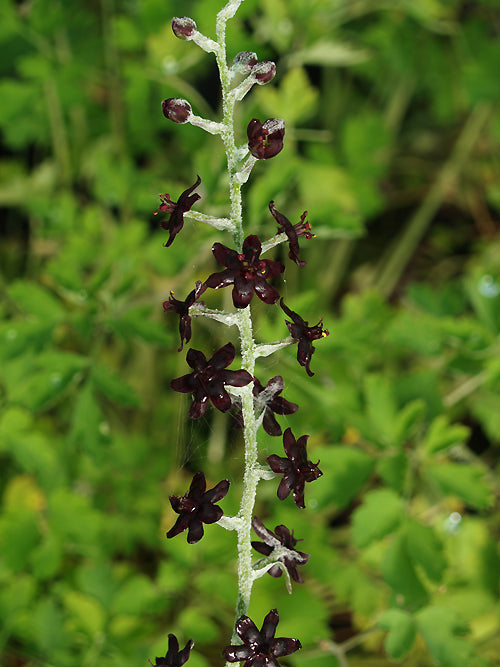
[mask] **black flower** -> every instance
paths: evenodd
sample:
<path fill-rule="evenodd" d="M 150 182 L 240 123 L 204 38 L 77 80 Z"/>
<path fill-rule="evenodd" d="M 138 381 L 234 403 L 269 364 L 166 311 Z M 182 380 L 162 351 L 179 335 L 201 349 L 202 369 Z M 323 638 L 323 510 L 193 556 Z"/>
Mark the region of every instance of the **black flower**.
<path fill-rule="evenodd" d="M 303 565 L 308 562 L 310 555 L 296 550 L 295 547 L 298 541 L 286 526 L 282 525 L 276 526 L 274 533 L 268 530 L 261 521 L 257 517 L 253 517 L 252 526 L 257 536 L 264 540 L 263 542 L 255 541 L 251 542 L 252 546 L 260 553 L 274 560 L 282 562 L 293 580 L 298 583 L 304 583 L 302 578 L 297 569 L 297 565 Z M 280 566 L 276 564 L 271 567 L 267 572 L 274 577 L 279 577 L 283 574 Z"/>
<path fill-rule="evenodd" d="M 240 662 L 245 661 L 244 667 L 280 667 L 277 658 L 289 655 L 302 647 L 299 640 L 274 636 L 279 619 L 277 609 L 272 609 L 265 618 L 260 633 L 250 617 L 244 615 L 239 618 L 234 629 L 242 641 L 243 645 L 231 645 L 226 647 L 223 652 L 224 658 L 230 662 Z"/>
<path fill-rule="evenodd" d="M 254 118 L 250 122 L 247 127 L 248 147 L 251 154 L 258 159 L 268 159 L 273 157 L 279 153 L 283 147 L 283 141 L 285 130 L 284 120 L 280 119 L 272 119 L 266 120 L 263 125 L 259 120 Z"/>
<path fill-rule="evenodd" d="M 298 405 L 287 400 L 278 395 L 282 392 L 284 385 L 282 376 L 275 376 L 269 380 L 265 387 L 260 382 L 257 378 L 254 378 L 253 394 L 254 398 L 254 405 L 257 413 L 260 414 L 263 410 L 263 426 L 265 431 L 272 436 L 278 436 L 282 434 L 282 430 L 274 415 L 276 414 L 283 415 L 294 414 L 298 409 Z M 234 416 L 239 427 L 244 425 L 241 411 Z"/>
<path fill-rule="evenodd" d="M 212 490 L 206 491 L 206 482 L 204 473 L 200 471 L 194 475 L 188 493 L 182 497 L 170 496 L 170 502 L 174 511 L 179 514 L 175 524 L 167 533 L 167 538 L 171 538 L 179 534 L 188 528 L 187 543 L 193 544 L 199 541 L 204 535 L 203 523 L 209 524 L 217 522 L 223 515 L 223 510 L 218 506 L 213 504 L 225 498 L 231 483 L 226 479 L 221 481 Z"/>
<path fill-rule="evenodd" d="M 166 220 L 161 222 L 161 227 L 171 233 L 167 242 L 164 246 L 169 247 L 177 234 L 182 229 L 184 222 L 184 213 L 190 210 L 195 203 L 202 197 L 198 194 L 191 194 L 195 188 L 200 185 L 201 179 L 197 175 L 197 180 L 194 185 L 184 191 L 180 196 L 178 202 L 171 201 L 169 194 L 160 194 L 161 203 L 158 209 L 154 212 L 155 215 L 161 212 L 170 213 L 170 217 Z"/>
<path fill-rule="evenodd" d="M 329 331 L 322 328 L 322 318 L 317 325 L 309 327 L 308 322 L 303 320 L 298 314 L 292 311 L 285 305 L 281 298 L 280 305 L 282 309 L 292 320 L 292 322 L 285 321 L 291 336 L 298 341 L 297 359 L 300 365 L 305 367 L 306 371 L 309 376 L 313 376 L 314 374 L 309 367 L 312 355 L 315 349 L 311 342 L 329 335 Z"/>
<path fill-rule="evenodd" d="M 178 349 L 179 353 L 183 348 L 184 342 L 189 342 L 191 338 L 191 317 L 189 314 L 189 309 L 195 302 L 203 292 L 204 288 L 201 281 L 196 281 L 196 286 L 194 290 L 192 290 L 184 301 L 180 301 L 174 298 L 172 290 L 168 301 L 163 302 L 163 306 L 164 312 L 174 311 L 176 313 L 180 316 L 179 329 L 181 340 L 181 345 Z"/>
<path fill-rule="evenodd" d="M 156 657 L 154 666 L 149 660 L 152 667 L 181 667 L 189 658 L 190 652 L 194 645 L 193 639 L 189 640 L 184 648 L 179 652 L 179 644 L 177 638 L 172 634 L 168 634 L 168 650 L 165 657 Z"/>
<path fill-rule="evenodd" d="M 162 111 L 164 116 L 171 121 L 182 124 L 186 123 L 192 114 L 192 108 L 188 101 L 182 98 L 169 98 L 162 101 Z"/>
<path fill-rule="evenodd" d="M 300 222 L 294 225 L 282 214 L 276 210 L 273 200 L 269 204 L 269 208 L 272 214 L 280 226 L 277 232 L 284 232 L 288 238 L 289 246 L 289 252 L 288 256 L 299 266 L 305 266 L 307 263 L 299 258 L 299 249 L 298 236 L 304 236 L 307 240 L 315 237 L 311 232 L 311 226 L 307 219 L 307 210 L 301 216 Z"/>
<path fill-rule="evenodd" d="M 172 28 L 174 33 L 178 38 L 183 39 L 187 39 L 191 38 L 193 34 L 197 31 L 197 26 L 194 20 L 188 17 L 174 17 L 172 20 Z"/>
<path fill-rule="evenodd" d="M 284 271 L 284 266 L 281 262 L 267 259 L 261 261 L 260 256 L 262 248 L 259 238 L 255 235 L 250 235 L 243 241 L 242 254 L 219 243 L 215 243 L 212 248 L 213 253 L 220 265 L 228 267 L 224 271 L 211 274 L 205 283 L 205 287 L 216 289 L 233 284 L 232 295 L 234 306 L 238 308 L 245 308 L 250 303 L 255 292 L 260 299 L 268 304 L 274 304 L 280 298 L 277 290 L 266 282 Z"/>
<path fill-rule="evenodd" d="M 185 359 L 194 372 L 175 379 L 171 381 L 171 388 L 176 391 L 187 393 L 193 392 L 195 396 L 188 415 L 193 419 L 198 419 L 205 414 L 210 399 L 214 406 L 222 412 L 229 410 L 231 406 L 231 399 L 224 386 L 229 385 L 239 387 L 249 384 L 253 378 L 247 370 L 224 370 L 233 362 L 235 355 L 235 349 L 232 343 L 228 343 L 217 351 L 208 362 L 203 352 L 190 348 Z"/>
<path fill-rule="evenodd" d="M 273 472 L 283 475 L 277 491 L 277 495 L 280 500 L 284 500 L 293 490 L 293 497 L 296 505 L 300 508 L 304 508 L 304 492 L 305 482 L 310 482 L 319 478 L 324 473 L 318 468 L 319 460 L 317 465 L 307 460 L 307 455 L 306 446 L 309 435 L 302 435 L 297 441 L 292 433 L 291 429 L 287 428 L 283 435 L 283 440 L 284 448 L 287 458 L 283 458 L 276 455 L 270 455 L 266 460 Z"/>

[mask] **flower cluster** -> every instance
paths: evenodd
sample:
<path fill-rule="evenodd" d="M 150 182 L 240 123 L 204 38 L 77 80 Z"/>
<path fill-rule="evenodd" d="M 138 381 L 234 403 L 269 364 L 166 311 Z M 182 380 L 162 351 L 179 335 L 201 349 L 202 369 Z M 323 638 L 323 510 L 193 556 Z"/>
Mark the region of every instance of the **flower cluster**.
<path fill-rule="evenodd" d="M 224 141 L 230 166 L 231 218 L 217 218 L 191 209 L 202 197 L 194 191 L 201 185 L 201 176 L 173 202 L 168 194 L 160 194 L 160 205 L 154 214 L 167 214 L 159 225 L 170 234 L 164 246 L 169 248 L 185 224 L 185 216 L 233 232 L 233 248 L 218 241 L 212 244 L 212 254 L 221 269 L 211 272 L 204 281 L 198 280 L 184 300 L 177 299 L 172 292 L 162 305 L 165 313 L 173 313 L 179 317 L 180 351 L 192 340 L 192 317 L 207 316 L 229 325 L 238 325 L 242 366 L 233 370 L 228 368 L 236 358 L 236 347 L 229 341 L 209 357 L 199 349 L 189 348 L 185 360 L 192 371 L 171 380 L 170 386 L 175 391 L 193 395 L 188 416 L 195 421 L 204 417 L 210 404 L 221 412 L 228 412 L 233 406 L 237 424 L 245 429 L 245 489 L 239 514 L 227 517 L 218 503 L 228 494 L 230 482 L 225 478 L 208 490 L 205 473 L 196 471 L 185 496 L 170 495 L 170 506 L 178 516 L 166 536 L 171 539 L 187 530 L 187 542 L 195 545 L 204 535 L 204 524 L 217 524 L 238 532 L 238 549 L 240 556 L 246 547 L 249 559 L 252 546 L 261 557 L 239 577 L 239 612 L 247 610 L 249 599 L 244 599 L 254 580 L 267 572 L 274 577 L 284 576 L 290 593 L 292 580 L 300 584 L 304 581 L 298 569 L 309 561 L 310 555 L 295 549 L 299 541 L 288 527 L 279 525 L 271 532 L 257 516 L 252 518 L 252 527 L 259 540 L 250 541 L 250 525 L 255 499 L 255 470 L 263 480 L 281 476 L 277 488 L 277 498 L 282 501 L 292 494 L 296 507 L 305 508 L 305 485 L 323 475 L 318 466 L 307 458 L 307 434 L 296 438 L 289 426 L 283 432 L 277 416 L 292 416 L 299 407 L 282 396 L 285 385 L 282 375 L 276 375 L 264 384 L 254 375 L 255 360 L 297 341 L 297 361 L 311 377 L 310 363 L 314 350 L 313 342 L 329 335 L 320 321 L 314 327 L 286 305 L 280 295 L 280 281 L 286 267 L 282 261 L 261 256 L 278 243 L 288 244 L 288 259 L 300 267 L 305 267 L 298 240 L 314 238 L 305 210 L 295 225 L 269 201 L 269 209 L 279 232 L 264 243 L 256 234 L 244 235 L 239 211 L 242 207 L 240 189 L 257 160 L 276 158 L 283 148 L 285 125 L 283 119 L 271 118 L 264 121 L 252 117 L 246 128 L 248 143 L 234 150 L 232 113 L 225 114 L 221 123 L 195 116 L 190 102 L 173 96 L 162 101 L 163 116 L 178 124 L 190 123 L 220 136 Z M 278 611 L 273 609 L 266 615 L 260 631 L 247 615 L 240 615 L 235 625 L 235 634 L 241 642 L 226 647 L 222 654 L 228 662 L 243 662 L 245 667 L 279 667 L 278 659 L 301 649 L 300 640 L 275 636 L 279 618 Z M 231 67 L 222 66 L 223 99 L 228 108 L 244 97 L 254 84 L 265 85 L 276 75 L 276 65 L 270 61 L 259 62 L 256 53 L 244 51 L 236 55 Z M 254 295 L 267 306 L 281 309 L 289 319 L 284 320 L 290 337 L 272 344 L 257 346 L 253 338 L 250 308 Z M 226 46 L 201 34 L 195 22 L 187 17 L 177 17 L 172 20 L 173 33 L 180 39 L 192 41 L 206 51 L 216 54 L 219 63 Z M 265 458 L 270 469 L 258 464 L 257 430 L 261 426 L 269 436 L 282 436 L 285 457 L 272 454 Z M 182 667 L 189 657 L 193 639 L 180 651 L 177 638 L 170 634 L 166 657 L 157 657 L 154 667 Z M 217 290 L 231 286 L 232 312 L 210 310 L 199 298 L 208 290 Z M 252 483 L 254 488 L 250 500 L 245 498 Z"/>

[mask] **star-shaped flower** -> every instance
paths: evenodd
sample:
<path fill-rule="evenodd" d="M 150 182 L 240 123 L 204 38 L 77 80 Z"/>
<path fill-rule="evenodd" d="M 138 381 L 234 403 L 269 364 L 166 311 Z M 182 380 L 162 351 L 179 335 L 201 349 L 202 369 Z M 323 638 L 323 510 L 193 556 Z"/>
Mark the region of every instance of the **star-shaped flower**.
<path fill-rule="evenodd" d="M 251 154 L 258 159 L 268 159 L 273 157 L 279 153 L 283 147 L 283 140 L 285 132 L 285 125 L 283 119 L 268 119 L 262 124 L 259 120 L 254 118 L 249 123 L 247 127 L 248 147 Z"/>
<path fill-rule="evenodd" d="M 284 500 L 292 491 L 295 504 L 300 508 L 305 508 L 304 499 L 304 491 L 305 483 L 313 481 L 319 478 L 323 474 L 318 465 L 308 461 L 306 447 L 308 435 L 302 435 L 297 441 L 292 433 L 291 429 L 287 428 L 283 435 L 283 440 L 284 448 L 287 458 L 280 457 L 274 454 L 269 456 L 266 460 L 273 472 L 283 475 L 277 491 L 277 495 L 280 500 Z"/>
<path fill-rule="evenodd" d="M 192 290 L 184 301 L 180 301 L 174 298 L 172 290 L 168 301 L 163 302 L 163 306 L 164 312 L 174 311 L 176 313 L 180 316 L 179 329 L 181 341 L 181 345 L 178 349 L 179 353 L 183 348 L 184 342 L 189 342 L 191 338 L 191 317 L 189 314 L 189 309 L 197 300 L 204 290 L 203 284 L 199 281 L 196 281 L 196 286 L 194 290 Z"/>
<path fill-rule="evenodd" d="M 307 263 L 299 258 L 299 249 L 298 236 L 304 236 L 307 240 L 315 237 L 311 232 L 311 226 L 307 219 L 307 210 L 301 216 L 300 222 L 294 225 L 282 214 L 276 210 L 273 200 L 269 204 L 269 208 L 272 214 L 280 226 L 277 232 L 284 232 L 288 238 L 289 246 L 289 251 L 288 255 L 297 265 L 303 267 Z"/>
<path fill-rule="evenodd" d="M 209 524 L 217 522 L 223 515 L 223 511 L 219 506 L 214 504 L 224 498 L 229 490 L 230 482 L 226 479 L 221 481 L 212 490 L 206 491 L 206 482 L 204 473 L 200 471 L 194 475 L 188 493 L 182 497 L 170 496 L 170 503 L 175 512 L 179 514 L 175 524 L 167 533 L 167 538 L 171 538 L 188 529 L 187 542 L 193 544 L 199 541 L 204 535 L 203 523 Z"/>
<path fill-rule="evenodd" d="M 197 175 L 197 180 L 194 185 L 184 191 L 180 196 L 178 202 L 171 201 L 169 194 L 160 194 L 161 203 L 158 209 L 154 212 L 155 215 L 161 212 L 169 213 L 170 217 L 166 220 L 160 223 L 162 228 L 170 232 L 169 238 L 164 247 L 169 247 L 172 243 L 175 237 L 183 227 L 184 221 L 184 213 L 190 210 L 195 203 L 202 197 L 198 194 L 190 194 L 201 184 L 201 178 Z"/>
<path fill-rule="evenodd" d="M 154 666 L 149 660 L 151 667 L 182 667 L 190 657 L 190 652 L 194 645 L 193 639 L 189 640 L 184 648 L 179 652 L 179 644 L 177 638 L 172 634 L 168 634 L 168 650 L 165 657 L 156 657 Z"/>
<path fill-rule="evenodd" d="M 267 259 L 261 260 L 260 256 L 262 248 L 259 238 L 254 234 L 246 237 L 243 243 L 242 254 L 219 243 L 215 243 L 211 249 L 219 264 L 228 268 L 221 272 L 214 273 L 205 281 L 205 287 L 217 289 L 233 284 L 232 295 L 234 306 L 238 308 L 245 308 L 251 302 L 254 292 L 264 303 L 273 304 L 280 298 L 277 290 L 266 282 L 284 271 L 284 266 L 281 262 Z"/>
<path fill-rule="evenodd" d="M 298 405 L 287 400 L 279 395 L 282 391 L 284 387 L 284 382 L 282 376 L 275 376 L 269 380 L 265 387 L 260 382 L 257 378 L 254 378 L 253 394 L 255 410 L 259 416 L 263 411 L 263 426 L 265 431 L 272 436 L 278 436 L 282 434 L 282 429 L 275 417 L 275 414 L 286 415 L 295 413 L 298 409 Z M 235 416 L 236 421 L 238 426 L 242 427 L 244 425 L 241 410 Z"/>
<path fill-rule="evenodd" d="M 303 320 L 298 314 L 292 311 L 285 305 L 281 298 L 280 305 L 282 309 L 292 320 L 292 322 L 285 321 L 291 336 L 298 341 L 297 360 L 301 366 L 305 367 L 307 373 L 311 378 L 314 374 L 309 367 L 312 355 L 315 349 L 311 342 L 329 335 L 329 331 L 322 328 L 322 318 L 317 325 L 309 327 L 308 322 Z"/>
<path fill-rule="evenodd" d="M 288 655 L 302 648 L 300 640 L 282 637 L 276 638 L 274 637 L 279 619 L 277 609 L 273 609 L 266 615 L 260 633 L 253 622 L 248 616 L 242 615 L 236 623 L 235 630 L 242 641 L 243 645 L 231 645 L 226 647 L 223 652 L 224 658 L 230 662 L 240 662 L 245 661 L 243 667 L 279 667 L 278 658 Z"/>
<path fill-rule="evenodd" d="M 219 411 L 225 412 L 231 408 L 231 399 L 224 385 L 239 387 L 249 384 L 253 379 L 249 372 L 245 370 L 232 371 L 225 369 L 233 362 L 235 355 L 235 349 L 233 343 L 228 343 L 217 351 L 208 362 L 202 351 L 190 348 L 185 359 L 193 372 L 172 380 L 171 389 L 184 393 L 194 392 L 194 400 L 189 411 L 189 416 L 193 419 L 201 418 L 206 412 L 209 399 Z"/>
<path fill-rule="evenodd" d="M 303 565 L 308 562 L 310 555 L 296 550 L 295 547 L 298 541 L 286 526 L 282 525 L 276 526 L 274 533 L 268 530 L 262 522 L 257 517 L 253 517 L 252 526 L 257 536 L 261 538 L 264 542 L 254 541 L 250 542 L 255 550 L 273 560 L 279 561 L 283 563 L 292 579 L 298 583 L 304 583 L 302 578 L 297 569 L 297 565 Z M 267 572 L 274 577 L 280 577 L 282 574 L 282 568 L 277 564 L 271 567 Z"/>

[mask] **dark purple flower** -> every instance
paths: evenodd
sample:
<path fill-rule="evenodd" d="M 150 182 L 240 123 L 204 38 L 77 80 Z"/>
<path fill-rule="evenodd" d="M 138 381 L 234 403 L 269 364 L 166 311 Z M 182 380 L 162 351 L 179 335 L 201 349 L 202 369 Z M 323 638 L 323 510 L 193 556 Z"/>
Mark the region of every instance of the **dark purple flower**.
<path fill-rule="evenodd" d="M 175 524 L 167 533 L 167 538 L 171 538 L 188 529 L 187 542 L 193 544 L 199 541 L 204 535 L 203 523 L 209 524 L 217 522 L 223 515 L 223 511 L 219 506 L 214 504 L 225 498 L 231 483 L 226 479 L 221 481 L 212 490 L 206 491 L 206 482 L 204 473 L 200 471 L 194 475 L 188 493 L 182 497 L 170 496 L 170 502 L 174 511 L 179 514 Z"/>
<path fill-rule="evenodd" d="M 149 660 L 151 667 L 182 667 L 189 658 L 190 652 L 194 645 L 193 639 L 189 640 L 184 648 L 179 652 L 179 644 L 177 638 L 172 634 L 168 634 L 168 650 L 165 657 L 156 657 L 154 666 Z"/>
<path fill-rule="evenodd" d="M 269 204 L 269 208 L 272 214 L 280 226 L 277 232 L 284 232 L 288 238 L 289 246 L 289 250 L 288 257 L 301 267 L 306 265 L 305 261 L 300 260 L 299 255 L 299 249 L 298 236 L 304 236 L 307 240 L 315 237 L 311 232 L 311 226 L 307 219 L 307 210 L 301 216 L 300 222 L 294 225 L 282 214 L 276 210 L 273 200 Z"/>
<path fill-rule="evenodd" d="M 265 618 L 260 633 L 250 617 L 244 615 L 239 618 L 234 629 L 244 644 L 227 646 L 223 652 L 224 658 L 230 662 L 240 662 L 245 661 L 243 667 L 280 667 L 277 659 L 295 652 L 302 647 L 299 640 L 281 637 L 277 638 L 274 637 L 279 619 L 277 609 L 272 609 Z"/>
<path fill-rule="evenodd" d="M 160 194 L 161 205 L 154 213 L 155 215 L 161 212 L 171 213 L 169 219 L 161 222 L 161 227 L 170 232 L 169 238 L 164 247 L 169 247 L 177 234 L 182 228 L 184 223 L 184 213 L 190 210 L 195 203 L 202 197 L 198 194 L 190 194 L 201 184 L 201 179 L 197 175 L 197 180 L 194 185 L 184 191 L 180 196 L 178 202 L 171 201 L 169 194 Z"/>
<path fill-rule="evenodd" d="M 180 316 L 179 329 L 181 341 L 181 345 L 178 349 L 179 353 L 183 348 L 184 342 L 189 342 L 191 338 L 191 317 L 189 314 L 189 309 L 197 300 L 204 290 L 203 284 L 199 281 L 196 281 L 196 286 L 194 290 L 192 290 L 184 301 L 180 301 L 174 298 L 172 290 L 168 301 L 163 302 L 163 306 L 164 312 L 174 311 L 176 313 Z"/>
<path fill-rule="evenodd" d="M 189 39 L 196 32 L 197 26 L 194 20 L 188 17 L 174 17 L 172 20 L 172 28 L 174 33 L 178 38 L 183 39 Z"/>
<path fill-rule="evenodd" d="M 283 147 L 283 141 L 285 130 L 284 120 L 280 119 L 272 119 L 266 120 L 263 125 L 260 120 L 253 118 L 247 126 L 248 147 L 251 154 L 258 159 L 268 159 L 273 157 L 279 153 Z"/>
<path fill-rule="evenodd" d="M 281 298 L 280 305 L 282 309 L 292 320 L 292 322 L 285 321 L 291 336 L 298 341 L 297 359 L 300 365 L 305 367 L 307 373 L 311 378 L 314 374 L 309 367 L 312 355 L 315 349 L 311 342 L 329 335 L 329 331 L 322 328 L 322 319 L 315 325 L 309 328 L 308 322 L 303 320 L 298 314 L 292 311 L 285 305 Z"/>
<path fill-rule="evenodd" d="M 319 460 L 317 465 L 307 460 L 307 455 L 306 446 L 309 435 L 302 435 L 297 441 L 292 433 L 291 429 L 287 428 L 283 435 L 283 440 L 284 448 L 287 458 L 280 457 L 276 455 L 270 455 L 266 460 L 273 472 L 283 475 L 277 491 L 277 495 L 280 500 L 284 500 L 293 490 L 293 497 L 296 505 L 300 508 L 304 508 L 304 492 L 305 482 L 310 482 L 319 478 L 324 473 L 318 468 Z"/>
<path fill-rule="evenodd" d="M 274 533 L 268 530 L 261 521 L 257 517 L 253 517 L 252 526 L 257 536 L 264 540 L 263 542 L 253 541 L 251 543 L 254 549 L 265 556 L 277 561 L 282 562 L 293 580 L 298 583 L 304 583 L 302 578 L 297 569 L 297 565 L 303 565 L 308 562 L 310 555 L 296 550 L 295 547 L 298 541 L 286 526 L 282 525 L 276 526 Z M 272 577 L 280 577 L 282 574 L 282 568 L 277 564 L 272 566 L 268 572 Z"/>
<path fill-rule="evenodd" d="M 187 100 L 180 98 L 169 98 L 162 101 L 162 111 L 164 116 L 171 121 L 182 124 L 186 123 L 192 114 L 192 108 Z"/>
<path fill-rule="evenodd" d="M 238 308 L 245 308 L 250 303 L 255 292 L 260 299 L 268 304 L 274 304 L 280 298 L 277 290 L 266 282 L 284 271 L 284 265 L 280 262 L 266 259 L 261 261 L 260 256 L 262 248 L 261 243 L 256 235 L 250 235 L 244 240 L 241 254 L 219 243 L 213 244 L 212 251 L 219 264 L 228 267 L 224 271 L 211 274 L 205 283 L 206 287 L 217 289 L 233 284 L 232 295 L 234 306 Z"/>
<path fill-rule="evenodd" d="M 210 399 L 216 408 L 225 413 L 231 406 L 231 399 L 224 385 L 240 387 L 247 385 L 254 379 L 246 370 L 233 371 L 224 369 L 231 364 L 235 356 L 235 349 L 233 343 L 228 343 L 217 351 L 208 362 L 203 352 L 190 348 L 185 359 L 194 372 L 175 379 L 171 381 L 171 388 L 182 393 L 194 393 L 194 400 L 189 411 L 189 416 L 193 419 L 201 418 L 205 413 Z"/>
<path fill-rule="evenodd" d="M 282 392 L 284 385 L 283 378 L 280 376 L 275 376 L 269 380 L 265 387 L 260 382 L 257 378 L 254 378 L 253 394 L 255 410 L 259 415 L 264 410 L 263 419 L 263 426 L 265 431 L 272 436 L 278 436 L 282 434 L 282 430 L 274 415 L 276 414 L 283 415 L 294 414 L 298 409 L 298 405 L 287 400 L 278 395 Z M 238 426 L 243 427 L 243 418 L 241 410 L 235 416 Z"/>
<path fill-rule="evenodd" d="M 265 61 L 256 64 L 252 69 L 252 76 L 254 76 L 256 80 L 257 84 L 262 85 L 267 83 L 273 79 L 276 73 L 276 66 L 274 62 L 270 61 Z"/>
<path fill-rule="evenodd" d="M 244 51 L 237 54 L 234 58 L 233 63 L 233 67 L 238 70 L 242 72 L 247 72 L 251 70 L 256 65 L 258 61 L 256 53 L 248 51 Z"/>

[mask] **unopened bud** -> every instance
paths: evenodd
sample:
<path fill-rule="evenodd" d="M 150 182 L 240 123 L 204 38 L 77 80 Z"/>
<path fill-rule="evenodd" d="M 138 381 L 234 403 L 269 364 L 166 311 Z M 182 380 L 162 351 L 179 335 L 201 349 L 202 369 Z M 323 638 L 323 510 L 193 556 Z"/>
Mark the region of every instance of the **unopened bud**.
<path fill-rule="evenodd" d="M 192 37 L 193 33 L 197 30 L 197 26 L 194 20 L 188 17 L 174 17 L 172 20 L 172 28 L 174 33 L 178 38 L 183 39 L 188 39 Z"/>
<path fill-rule="evenodd" d="M 192 114 L 192 110 L 191 106 L 187 100 L 180 98 L 170 98 L 162 101 L 162 110 L 165 117 L 174 122 L 183 124 L 187 122 L 189 118 Z"/>
<path fill-rule="evenodd" d="M 233 61 L 233 65 L 234 69 L 242 72 L 246 71 L 250 71 L 256 65 L 258 61 L 256 53 L 247 51 L 237 53 Z"/>
<path fill-rule="evenodd" d="M 260 85 L 266 84 L 273 79 L 276 73 L 276 66 L 274 62 L 270 61 L 265 61 L 255 65 L 252 69 L 252 75 L 256 80 L 256 82 Z"/>

